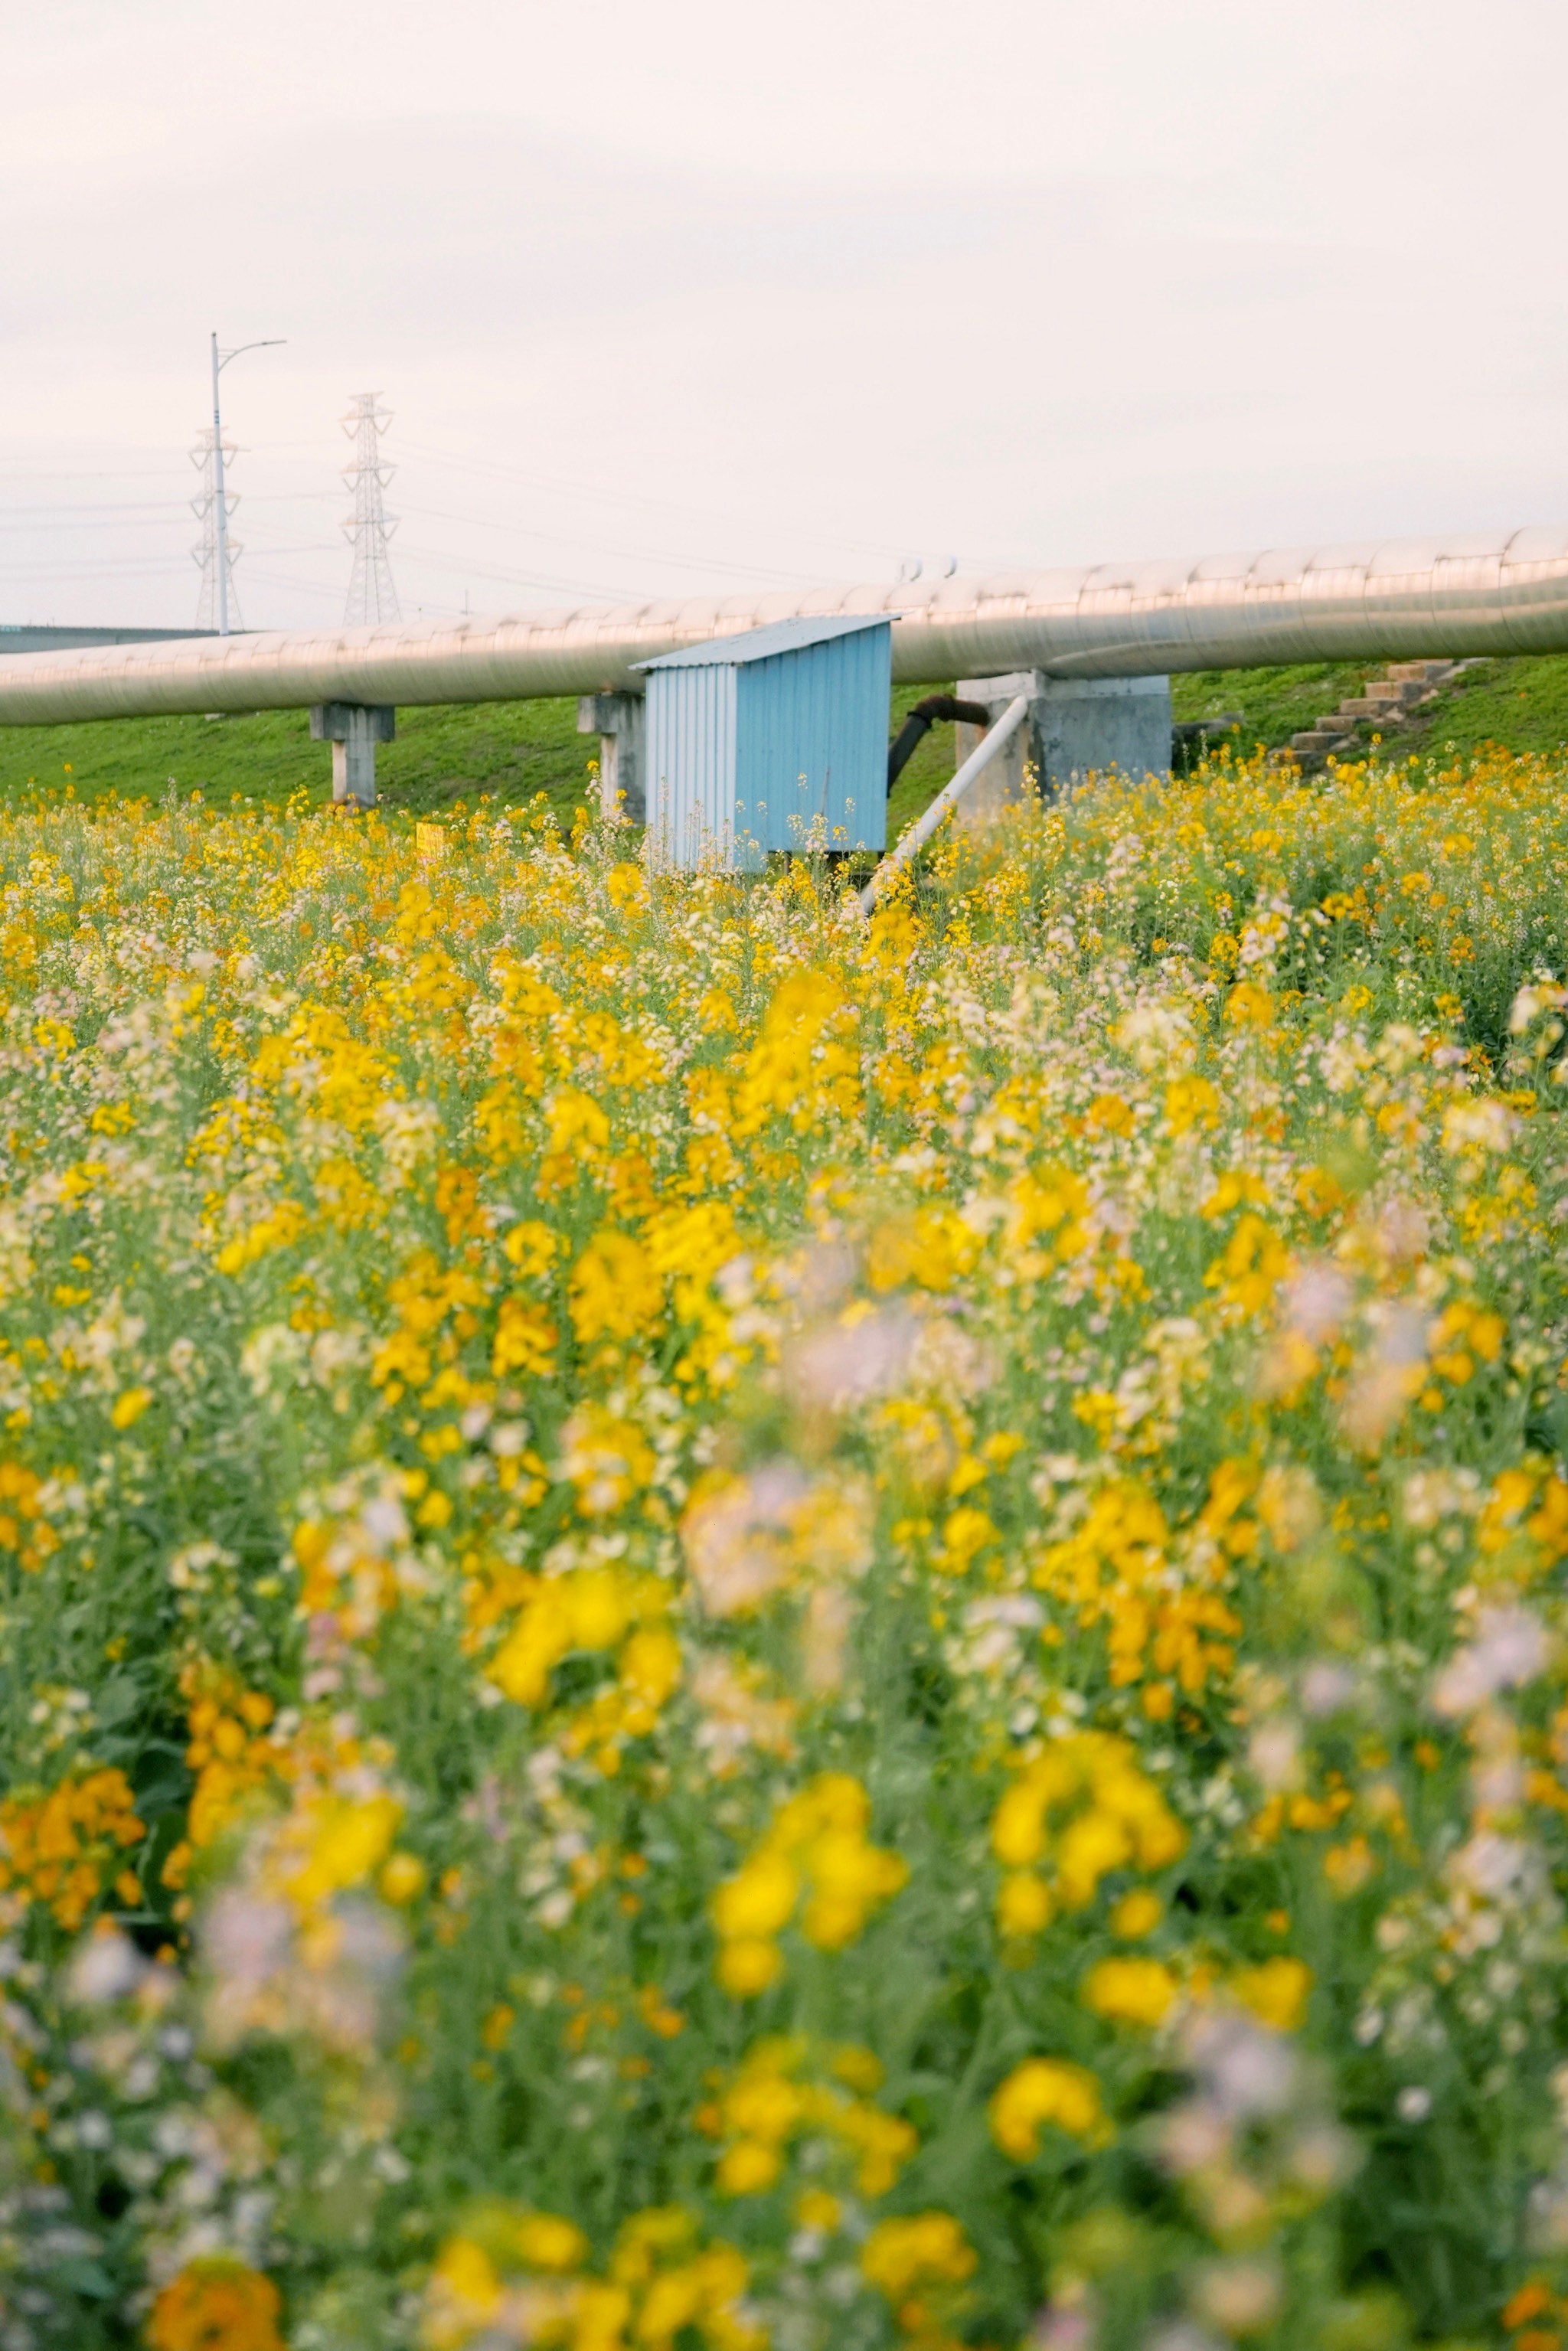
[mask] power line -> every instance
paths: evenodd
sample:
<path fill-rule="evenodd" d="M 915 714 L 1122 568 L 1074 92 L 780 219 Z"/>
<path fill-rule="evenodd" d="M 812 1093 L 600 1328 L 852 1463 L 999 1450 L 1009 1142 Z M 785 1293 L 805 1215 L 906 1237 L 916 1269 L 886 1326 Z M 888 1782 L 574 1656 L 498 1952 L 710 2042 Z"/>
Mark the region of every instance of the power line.
<path fill-rule="evenodd" d="M 183 479 L 180 468 L 172 464 L 154 467 L 130 466 L 110 468 L 50 470 L 32 465 L 0 465 L 0 477 L 43 481 L 113 480 L 134 478 Z"/>
<path fill-rule="evenodd" d="M 763 574 L 786 585 L 817 585 L 821 577 L 766 565 L 741 565 L 706 556 L 677 556 L 667 551 L 613 546 L 584 539 L 580 534 L 560 534 L 501 520 L 405 504 L 404 513 L 507 534 L 592 554 L 604 553 L 622 559 L 659 563 L 676 569 L 732 574 L 751 581 Z"/>
<path fill-rule="evenodd" d="M 156 573 L 183 574 L 187 556 L 149 558 L 131 564 L 114 559 L 101 562 L 81 561 L 54 569 L 51 576 L 57 580 L 138 579 Z M 0 577 L 26 581 L 37 579 L 37 565 L 24 562 L 0 565 Z M 39 592 L 51 592 L 45 588 Z"/>
<path fill-rule="evenodd" d="M 9 518 L 0 522 L 0 531 L 16 534 L 26 533 L 30 529 L 53 535 L 68 531 L 99 531 L 112 528 L 141 529 L 167 529 L 172 517 L 189 510 L 186 502 L 181 501 L 161 509 L 156 517 L 128 515 L 122 519 L 111 512 L 96 517 L 78 520 L 58 520 L 45 511 L 21 518 Z"/>
<path fill-rule="evenodd" d="M 679 501 L 601 486 L 465 455 L 447 448 L 399 435 L 396 446 L 403 455 L 427 458 L 486 479 L 508 482 L 526 488 L 548 491 L 610 507 L 620 512 L 633 510 L 732 529 L 737 517 Z M 821 575 L 765 565 L 744 565 L 722 559 L 673 555 L 663 549 L 632 549 L 597 545 L 592 550 L 679 565 L 688 569 L 732 571 L 751 580 L 769 572 L 779 580 L 817 584 Z M 908 542 L 876 542 L 847 538 L 811 528 L 794 529 L 775 523 L 756 526 L 759 530 L 810 541 L 845 552 L 884 560 L 904 556 Z M 259 450 L 320 447 L 317 442 L 266 443 L 253 444 Z M 972 552 L 962 559 L 991 570 L 1007 567 L 988 558 L 976 558 Z M 432 517 L 467 522 L 479 519 L 427 508 L 419 510 Z M 580 538 L 565 539 L 556 533 L 556 543 L 585 545 Z M 528 527 L 526 535 L 551 538 Z M 406 514 L 416 510 L 404 504 Z"/>
<path fill-rule="evenodd" d="M 639 509 L 691 521 L 716 523 L 732 528 L 738 517 L 676 501 L 542 475 L 463 455 L 440 446 L 400 438 L 400 446 L 409 454 L 434 458 L 442 463 L 487 477 L 510 480 L 522 486 L 552 491 L 614 507 L 618 511 Z M 784 535 L 810 539 L 842 551 L 886 559 L 902 554 L 902 549 L 890 543 L 850 539 L 811 529 L 789 532 L 787 528 Z M 777 531 L 777 524 L 758 527 Z"/>
<path fill-rule="evenodd" d="M 502 585 L 528 587 L 589 599 L 607 599 L 641 602 L 652 601 L 647 590 L 618 583 L 590 582 L 512 571 L 465 558 L 455 560 L 433 549 L 409 547 L 404 549 L 409 560 L 456 578 L 478 578 Z"/>

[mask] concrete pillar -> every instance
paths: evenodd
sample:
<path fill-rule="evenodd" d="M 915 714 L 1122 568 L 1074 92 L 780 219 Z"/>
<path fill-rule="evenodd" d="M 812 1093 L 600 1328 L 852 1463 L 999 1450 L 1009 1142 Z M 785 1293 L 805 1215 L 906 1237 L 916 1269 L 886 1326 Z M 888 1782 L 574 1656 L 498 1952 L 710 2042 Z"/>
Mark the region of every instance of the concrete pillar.
<path fill-rule="evenodd" d="M 392 706 L 329 703 L 310 708 L 310 738 L 331 742 L 333 753 L 333 801 L 368 807 L 376 803 L 375 745 L 395 739 L 395 711 Z"/>
<path fill-rule="evenodd" d="M 602 812 L 608 817 L 619 811 L 632 823 L 643 823 L 646 820 L 644 769 L 645 698 L 641 694 L 599 693 L 580 697 L 577 725 L 579 733 L 601 735 L 600 783 Z"/>
<path fill-rule="evenodd" d="M 1020 692 L 1030 696 L 1030 719 L 958 804 L 956 822 L 982 825 L 1033 786 L 1050 799 L 1092 774 L 1113 769 L 1131 777 L 1168 774 L 1171 766 L 1172 722 L 1168 677 L 1152 676 L 1088 680 L 1053 677 L 1039 671 L 957 682 L 956 696 L 986 705 L 994 720 Z M 956 756 L 959 764 L 980 742 L 982 729 L 962 724 L 956 727 Z"/>
<path fill-rule="evenodd" d="M 1030 672 L 987 678 L 958 681 L 956 691 L 958 699 L 979 703 L 988 709 L 993 725 L 1018 694 L 1030 695 L 1031 705 L 1030 717 L 957 803 L 952 821 L 965 828 L 979 828 L 993 820 L 1005 808 L 1017 804 L 1031 790 L 1044 788 L 1035 707 L 1042 683 L 1040 673 Z M 955 766 L 961 766 L 980 743 L 986 729 L 960 721 L 955 726 Z"/>

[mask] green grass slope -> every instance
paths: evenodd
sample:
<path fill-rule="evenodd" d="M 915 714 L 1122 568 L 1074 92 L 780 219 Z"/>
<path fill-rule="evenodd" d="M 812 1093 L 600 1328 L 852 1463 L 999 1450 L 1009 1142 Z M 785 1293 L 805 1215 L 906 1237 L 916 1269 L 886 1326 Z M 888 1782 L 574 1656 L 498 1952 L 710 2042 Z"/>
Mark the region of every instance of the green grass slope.
<path fill-rule="evenodd" d="M 207 800 L 225 804 L 234 794 L 274 801 L 303 790 L 320 802 L 330 796 L 330 747 L 310 740 L 307 712 L 264 712 L 220 718 L 173 716 L 0 729 L 0 801 L 67 791 L 79 800 L 200 791 Z M 428 815 L 484 794 L 507 803 L 528 799 L 542 791 L 564 823 L 589 796 L 599 741 L 577 733 L 575 697 L 398 709 L 396 739 L 377 751 L 380 796 L 390 806 Z M 909 821 L 954 771 L 954 727 L 934 727 L 902 775 L 889 816 L 894 829 Z M 895 691 L 890 730 L 895 733 L 911 706 L 932 688 L 912 684 Z"/>
<path fill-rule="evenodd" d="M 1465 755 L 1490 742 L 1518 752 L 1554 752 L 1568 744 L 1568 656 L 1521 656 L 1478 662 L 1468 667 L 1428 711 L 1424 710 L 1395 737 L 1400 748 L 1443 754 L 1449 748 Z"/>
<path fill-rule="evenodd" d="M 1259 744 L 1271 749 L 1288 742 L 1294 732 L 1312 726 L 1319 716 L 1335 708 L 1343 698 L 1359 692 L 1367 670 L 1345 664 L 1310 664 L 1239 671 L 1207 670 L 1172 677 L 1173 716 L 1178 723 L 1237 714 L 1242 721 L 1234 739 L 1239 747 L 1249 753 Z"/>
<path fill-rule="evenodd" d="M 235 793 L 260 800 L 282 799 L 301 789 L 320 801 L 330 797 L 331 749 L 310 739 L 307 712 L 268 712 L 224 717 L 174 716 L 0 729 L 0 799 L 14 800 L 32 793 L 69 792 L 79 800 L 200 791 L 210 801 L 225 802 Z M 544 793 L 564 821 L 588 796 L 599 742 L 577 732 L 575 697 L 398 709 L 396 739 L 377 751 L 380 795 L 390 805 L 429 814 L 484 793 L 508 803 Z M 907 823 L 954 770 L 954 727 L 934 727 L 901 777 L 891 815 L 895 823 Z M 892 732 L 929 686 L 911 685 L 894 692 Z"/>
<path fill-rule="evenodd" d="M 1484 659 L 1468 664 L 1428 706 L 1384 736 L 1390 751 L 1443 755 L 1449 749 L 1465 756 L 1490 742 L 1514 752 L 1554 751 L 1568 744 L 1568 655 Z M 1172 679 L 1173 714 L 1178 722 L 1237 713 L 1242 720 L 1234 738 L 1243 749 L 1284 747 L 1296 731 L 1307 728 L 1386 669 L 1386 664 L 1314 664 L 1239 671 L 1204 671 L 1176 676 Z"/>
<path fill-rule="evenodd" d="M 0 799 L 71 788 L 78 800 L 200 790 L 209 800 L 225 802 L 235 793 L 260 800 L 280 799 L 303 789 L 320 801 L 330 798 L 331 747 L 310 739 L 307 712 L 265 712 L 221 718 L 181 716 L 0 729 Z M 428 814 L 484 792 L 510 802 L 543 792 L 565 819 L 588 793 L 590 761 L 598 759 L 598 739 L 576 733 L 576 699 L 399 708 L 396 740 L 379 748 L 377 766 L 381 794 L 389 804 Z"/>
<path fill-rule="evenodd" d="M 43 727 L 0 728 L 0 801 L 57 792 L 91 802 L 109 795 L 162 797 L 168 789 L 225 803 L 235 794 L 269 801 L 303 790 L 319 801 L 330 797 L 330 747 L 311 741 L 305 711 L 208 718 L 191 716 L 106 721 Z M 564 823 L 589 795 L 598 741 L 577 733 L 575 698 L 399 709 L 396 739 L 377 756 L 381 794 L 388 806 L 430 815 L 482 794 L 510 803 L 543 793 Z M 1516 751 L 1553 750 L 1568 743 L 1568 656 L 1531 656 L 1480 662 L 1466 668 L 1431 707 L 1386 737 L 1391 750 L 1467 754 L 1491 741 Z M 1171 682 L 1177 720 L 1239 713 L 1238 745 L 1278 748 L 1380 671 L 1378 666 L 1322 664 L 1188 674 Z M 890 841 L 915 817 L 954 770 L 954 727 L 941 724 L 931 730 L 900 778 L 888 810 Z M 894 691 L 889 731 L 895 734 L 911 706 L 933 688 L 911 684 Z"/>

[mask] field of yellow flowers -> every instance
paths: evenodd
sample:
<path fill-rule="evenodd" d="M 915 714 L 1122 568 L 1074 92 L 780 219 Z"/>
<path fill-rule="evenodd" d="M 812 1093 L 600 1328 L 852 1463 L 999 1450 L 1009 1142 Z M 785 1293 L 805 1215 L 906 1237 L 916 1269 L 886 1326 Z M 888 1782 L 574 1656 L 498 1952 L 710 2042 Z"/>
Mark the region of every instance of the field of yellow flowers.
<path fill-rule="evenodd" d="M 946 848 L 866 920 L 838 869 L 803 860 L 760 877 L 648 875 L 616 831 L 481 806 L 442 831 L 320 811 L 123 802 L 0 815 L 0 2351 L 1382 2351 L 1436 2342 L 1555 2351 L 1568 2304 L 1568 1285 L 1564 1281 L 1568 780 L 1560 763 L 1493 758 L 1455 768 L 1350 768 L 1314 784 L 1228 761 L 1163 790 L 1110 783 Z"/>

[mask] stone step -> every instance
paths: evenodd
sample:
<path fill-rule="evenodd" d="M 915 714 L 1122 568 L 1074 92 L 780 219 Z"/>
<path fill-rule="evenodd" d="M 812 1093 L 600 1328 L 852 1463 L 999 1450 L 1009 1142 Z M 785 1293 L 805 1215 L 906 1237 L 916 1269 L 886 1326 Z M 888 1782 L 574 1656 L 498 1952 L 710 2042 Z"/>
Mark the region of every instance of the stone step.
<path fill-rule="evenodd" d="M 1339 716 L 1343 723 L 1348 726 L 1357 721 L 1373 720 L 1385 721 L 1402 716 L 1403 705 L 1391 697 L 1376 695 L 1369 692 L 1362 696 L 1348 699 L 1341 705 Z"/>
<path fill-rule="evenodd" d="M 1356 730 L 1373 721 L 1385 726 L 1398 724 L 1406 714 L 1432 699 L 1438 687 L 1469 664 L 1443 659 L 1391 664 L 1384 674 L 1367 680 L 1361 695 L 1347 698 L 1335 712 L 1320 715 L 1313 726 L 1291 737 L 1291 749 L 1303 760 L 1321 760 L 1330 750 L 1356 747 Z"/>

